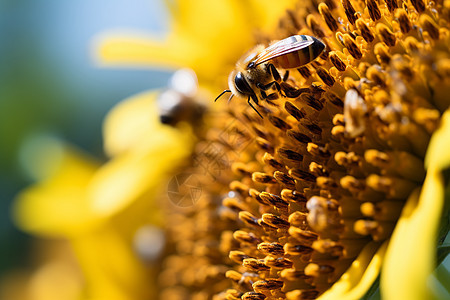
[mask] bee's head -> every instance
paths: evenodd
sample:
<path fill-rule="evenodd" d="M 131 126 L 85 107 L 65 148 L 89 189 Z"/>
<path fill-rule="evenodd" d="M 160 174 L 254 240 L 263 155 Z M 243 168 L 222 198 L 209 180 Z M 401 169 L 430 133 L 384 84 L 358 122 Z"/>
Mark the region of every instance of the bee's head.
<path fill-rule="evenodd" d="M 245 98 L 245 97 L 253 95 L 254 93 L 253 89 L 252 89 L 243 73 L 239 71 L 236 70 L 232 72 L 231 73 L 228 80 L 230 91 L 235 95 Z"/>
<path fill-rule="evenodd" d="M 248 82 L 246 78 L 242 72 L 237 70 L 235 70 L 230 73 L 228 80 L 229 88 L 229 90 L 225 90 L 214 100 L 216 101 L 223 95 L 226 93 L 231 92 L 231 96 L 229 99 L 229 102 L 233 96 L 237 96 L 242 98 L 246 98 L 250 96 L 255 96 L 255 93 Z"/>

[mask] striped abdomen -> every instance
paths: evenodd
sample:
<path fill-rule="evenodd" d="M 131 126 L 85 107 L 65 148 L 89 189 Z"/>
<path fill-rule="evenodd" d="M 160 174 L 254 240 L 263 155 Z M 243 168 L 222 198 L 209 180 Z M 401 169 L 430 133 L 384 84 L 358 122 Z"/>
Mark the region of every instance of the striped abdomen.
<path fill-rule="evenodd" d="M 290 45 L 300 41 L 307 41 L 312 42 L 306 46 L 291 52 L 287 51 L 287 53 L 274 58 L 269 61 L 279 68 L 288 69 L 297 68 L 311 62 L 321 54 L 325 47 L 323 43 L 314 37 L 309 36 L 305 35 L 295 35 L 280 41 L 277 44 L 278 47 L 287 47 L 284 45 Z"/>

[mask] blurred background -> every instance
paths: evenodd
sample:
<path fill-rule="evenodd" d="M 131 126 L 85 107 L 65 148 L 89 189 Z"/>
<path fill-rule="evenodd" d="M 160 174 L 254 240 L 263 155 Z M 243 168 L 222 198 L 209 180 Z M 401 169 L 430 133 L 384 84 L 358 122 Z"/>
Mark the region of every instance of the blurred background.
<path fill-rule="evenodd" d="M 48 134 L 57 136 L 98 157 L 102 157 L 102 148 L 101 127 L 103 118 L 110 108 L 123 99 L 141 91 L 164 86 L 170 75 L 169 71 L 159 70 L 131 70 L 97 67 L 91 56 L 92 50 L 92 40 L 97 34 L 114 29 L 129 29 L 145 31 L 159 34 L 163 36 L 167 29 L 167 14 L 161 0 L 136 0 L 132 1 L 106 0 L 83 0 L 71 1 L 49 0 L 0 0 L 0 219 L 0 276 L 17 267 L 24 267 L 28 265 L 30 238 L 13 227 L 10 217 L 10 205 L 18 191 L 33 181 L 20 166 L 19 154 L 21 147 L 35 134 Z"/>

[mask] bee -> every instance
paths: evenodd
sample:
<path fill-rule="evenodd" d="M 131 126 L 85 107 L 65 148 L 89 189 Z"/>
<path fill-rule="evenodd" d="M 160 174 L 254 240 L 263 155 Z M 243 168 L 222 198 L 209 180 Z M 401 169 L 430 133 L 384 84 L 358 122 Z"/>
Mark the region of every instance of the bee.
<path fill-rule="evenodd" d="M 277 68 L 288 69 L 297 68 L 311 62 L 319 56 L 325 48 L 325 44 L 316 38 L 308 35 L 295 35 L 275 42 L 265 49 L 263 45 L 258 45 L 246 54 L 237 62 L 236 67 L 230 74 L 228 80 L 229 89 L 223 91 L 215 100 L 216 101 L 224 94 L 230 92 L 231 94 L 229 101 L 235 96 L 246 98 L 248 103 L 255 112 L 262 118 L 262 116 L 251 102 L 251 100 L 257 105 L 259 105 L 259 99 L 273 99 L 273 96 L 279 97 L 275 94 L 269 95 L 265 92 L 274 87 L 281 94 L 280 83 L 282 80 Z M 286 71 L 283 80 L 288 78 L 289 71 Z"/>
<path fill-rule="evenodd" d="M 206 110 L 206 105 L 202 102 L 198 93 L 198 84 L 195 72 L 189 69 L 181 69 L 176 71 L 170 79 L 167 89 L 159 93 L 159 94 L 156 100 L 159 111 L 159 116 L 161 123 L 173 126 L 175 126 L 180 122 L 187 122 L 193 125 L 197 125 L 202 122 L 202 118 Z"/>

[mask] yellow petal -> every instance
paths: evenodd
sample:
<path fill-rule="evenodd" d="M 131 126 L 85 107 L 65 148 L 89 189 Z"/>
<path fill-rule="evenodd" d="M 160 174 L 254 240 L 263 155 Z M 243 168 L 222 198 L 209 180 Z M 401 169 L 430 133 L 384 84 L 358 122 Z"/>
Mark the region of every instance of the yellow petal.
<path fill-rule="evenodd" d="M 318 300 L 332 300 L 334 299 L 347 300 L 359 299 L 365 295 L 376 279 L 380 271 L 380 270 L 387 244 L 385 243 L 380 247 L 379 243 L 372 242 L 365 247 L 349 268 L 333 286 L 318 298 Z"/>
<path fill-rule="evenodd" d="M 165 2 L 171 14 L 175 20 L 174 25 L 183 28 L 189 28 L 189 32 L 194 32 L 197 36 L 202 36 L 201 33 L 212 35 L 216 26 L 220 29 L 222 24 L 226 24 L 231 23 L 242 30 L 250 25 L 254 29 L 266 30 L 273 29 L 279 20 L 280 16 L 286 13 L 286 8 L 292 8 L 296 1 L 292 0 L 283 0 L 277 1 L 276 6 L 272 0 L 227 0 L 209 1 L 205 0 L 185 1 L 170 1 L 166 0 Z M 208 27 L 203 25 L 208 23 Z M 175 31 L 179 28 L 175 27 Z"/>
<path fill-rule="evenodd" d="M 132 204 L 144 194 L 150 191 L 155 195 L 158 188 L 171 172 L 182 164 L 191 152 L 193 140 L 190 134 L 182 129 L 165 126 L 161 126 L 157 130 L 149 131 L 143 135 L 140 144 L 135 146 L 133 150 L 114 158 L 100 169 L 94 176 L 88 189 L 89 196 L 92 200 L 92 207 L 93 211 L 101 216 L 110 216 L 115 214 L 126 208 Z M 151 198 L 145 201 L 151 203 Z"/>
<path fill-rule="evenodd" d="M 141 33 L 134 33 L 125 35 L 121 33 L 106 33 L 96 39 L 96 47 L 98 56 L 94 58 L 102 65 L 115 66 L 129 66 L 137 68 L 148 67 L 159 67 L 172 69 L 176 69 L 185 67 L 193 69 L 201 80 L 209 82 L 216 80 L 215 76 L 219 75 L 225 77 L 238 59 L 245 51 L 249 49 L 251 38 L 249 30 L 245 31 L 241 28 L 240 34 L 235 34 L 238 28 L 231 28 L 222 34 L 217 32 L 214 37 L 209 40 L 201 36 L 178 34 L 171 34 L 162 41 L 145 35 Z"/>
<path fill-rule="evenodd" d="M 172 31 L 178 35 L 181 33 L 189 34 L 194 38 L 200 41 L 201 39 L 209 41 L 220 39 L 216 33 L 225 33 L 229 31 L 236 33 L 233 29 L 239 27 L 245 32 L 249 30 L 250 24 L 255 24 L 257 18 L 251 18 L 255 16 L 255 11 L 250 9 L 249 1 L 235 0 L 219 0 L 215 1 L 201 0 L 195 0 L 191 1 L 177 1 L 173 4 L 169 4 L 170 11 L 173 17 L 173 27 Z"/>
<path fill-rule="evenodd" d="M 112 229 L 114 226 L 104 226 L 104 227 L 89 234 L 84 235 L 72 240 L 72 244 L 86 279 L 86 287 L 89 295 L 89 299 L 109 299 L 113 300 L 146 299 L 152 299 L 153 285 L 155 280 L 152 274 L 152 270 L 145 265 L 137 256 L 133 248 L 129 238 L 118 235 L 117 231 Z"/>
<path fill-rule="evenodd" d="M 430 165 L 434 165 L 441 170 L 445 169 L 450 168 L 450 151 L 447 150 L 450 148 L 450 110 L 448 110 L 443 113 L 441 120 L 441 126 L 436 130 L 431 139 L 429 144 L 425 161 L 425 164 L 428 168 Z"/>
<path fill-rule="evenodd" d="M 114 156 L 124 152 L 131 148 L 141 140 L 148 132 L 152 132 L 161 127 L 159 119 L 159 112 L 156 103 L 156 98 L 159 92 L 157 90 L 136 95 L 125 100 L 116 105 L 108 114 L 104 122 L 103 128 L 104 144 L 104 148 L 107 155 Z"/>
<path fill-rule="evenodd" d="M 269 32 L 275 28 L 281 17 L 286 14 L 286 10 L 290 8 L 293 9 L 298 1 L 290 0 L 281 0 L 277 1 L 275 6 L 273 0 L 251 0 L 247 2 L 249 2 L 251 6 L 250 10 L 253 10 L 255 15 L 260 16 L 257 20 L 256 18 L 257 26 L 262 32 Z"/>
<path fill-rule="evenodd" d="M 421 192 L 417 191 L 412 194 L 405 205 L 401 216 L 392 235 L 390 244 L 388 248 L 381 278 L 381 289 L 383 297 L 387 299 L 429 299 L 440 298 L 437 294 L 439 289 L 435 286 L 436 282 L 431 279 L 430 275 L 435 268 L 436 254 L 436 245 L 438 230 L 445 201 L 444 194 L 444 180 L 441 170 L 450 166 L 450 156 L 446 151 L 450 135 L 450 114 L 448 110 L 443 114 L 441 126 L 432 136 L 426 156 L 427 175 Z"/>
<path fill-rule="evenodd" d="M 97 37 L 94 43 L 94 57 L 100 64 L 122 66 L 131 66 L 136 68 L 155 67 L 174 68 L 179 68 L 186 64 L 193 50 L 189 50 L 189 45 L 184 45 L 180 42 L 178 45 L 168 38 L 163 39 L 150 35 L 137 32 L 130 32 L 126 33 L 118 32 L 113 33 L 105 33 Z M 181 53 L 180 49 L 184 51 Z M 186 55 L 181 55 L 183 53 Z"/>
<path fill-rule="evenodd" d="M 443 180 L 441 174 L 434 169 L 429 169 L 421 194 L 418 190 L 412 194 L 405 205 L 401 216 L 392 235 L 391 240 L 386 255 L 381 278 L 381 291 L 384 298 L 389 299 L 433 299 L 432 288 L 429 287 L 428 277 L 434 269 L 436 246 L 437 230 L 440 220 L 444 197 Z"/>
<path fill-rule="evenodd" d="M 231 68 L 242 53 L 249 48 L 252 43 L 253 32 L 255 22 L 258 18 L 247 2 L 220 0 L 216 1 L 196 0 L 194 1 L 180 1 L 171 5 L 173 17 L 170 33 L 163 39 L 146 34 L 138 33 L 107 33 L 98 37 L 94 46 L 97 50 L 99 62 L 110 65 L 155 66 L 170 68 L 187 67 L 193 69 L 202 80 L 213 81 L 218 72 L 224 72 L 224 77 L 228 71 L 226 67 Z"/>
<path fill-rule="evenodd" d="M 293 0 L 285 0 L 274 6 L 272 1 L 240 1 L 234 0 L 230 1 L 220 0 L 216 1 L 197 0 L 193 1 L 166 1 L 173 18 L 170 34 L 162 39 L 147 34 L 135 33 L 112 32 L 101 35 L 95 39 L 94 53 L 98 62 L 108 65 L 129 65 L 137 67 L 160 66 L 168 68 L 176 68 L 187 67 L 194 70 L 203 84 L 222 82 L 240 56 L 248 50 L 254 42 L 255 30 L 268 28 L 278 21 L 278 17 L 285 12 L 285 8 L 293 5 Z M 222 76 L 221 81 L 216 81 L 218 76 Z"/>
<path fill-rule="evenodd" d="M 64 150 L 58 158 L 58 162 L 54 162 L 54 174 L 49 178 L 37 184 L 26 189 L 16 197 L 13 207 L 13 217 L 17 225 L 23 230 L 40 235 L 51 236 L 59 236 L 75 234 L 87 229 L 100 222 L 91 212 L 90 204 L 86 196 L 86 188 L 98 166 L 96 162 L 85 154 L 65 146 Z"/>

